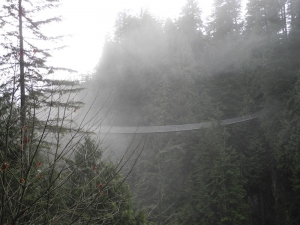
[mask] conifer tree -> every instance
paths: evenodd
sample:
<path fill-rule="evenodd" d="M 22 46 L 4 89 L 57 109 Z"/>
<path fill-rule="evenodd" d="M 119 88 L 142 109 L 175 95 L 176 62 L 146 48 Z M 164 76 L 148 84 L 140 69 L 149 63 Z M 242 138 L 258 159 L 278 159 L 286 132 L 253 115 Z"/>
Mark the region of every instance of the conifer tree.
<path fill-rule="evenodd" d="M 237 152 L 232 148 L 226 146 L 228 132 L 222 127 L 216 126 L 205 130 L 200 130 L 199 135 L 198 143 L 190 149 L 194 155 L 192 159 L 192 169 L 184 189 L 186 201 L 182 205 L 180 212 L 181 215 L 179 221 L 184 224 L 243 224 L 249 221 L 249 211 L 247 203 L 245 200 L 246 192 L 242 185 L 240 178 L 240 169 Z"/>
<path fill-rule="evenodd" d="M 274 1 L 266 0 L 260 1 L 254 0 L 250 0 L 247 4 L 246 30 L 249 34 L 250 31 L 257 35 L 266 35 L 269 37 L 275 36 L 279 34 L 285 38 L 287 38 L 287 27 L 288 19 L 287 13 L 286 0 L 278 0 Z"/>
<path fill-rule="evenodd" d="M 258 1 L 250 0 L 248 4 L 246 21 L 241 21 L 239 15 L 240 1 L 215 1 L 215 10 L 210 28 L 211 41 L 206 43 L 205 58 L 195 58 L 199 52 L 198 45 L 194 46 L 187 37 L 198 32 L 191 8 L 185 7 L 185 12 L 174 22 L 169 19 L 162 29 L 158 23 L 151 27 L 141 18 L 128 16 L 121 25 L 115 42 L 109 42 L 106 46 L 106 54 L 102 61 L 96 76 L 102 76 L 103 81 L 115 85 L 116 80 L 121 88 L 118 94 L 123 102 L 133 104 L 139 111 L 139 124 L 151 125 L 180 124 L 223 119 L 264 110 L 259 119 L 224 127 L 218 126 L 209 129 L 184 133 L 178 133 L 150 135 L 145 155 L 137 168 L 140 173 L 135 173 L 134 185 L 138 198 L 138 206 L 147 209 L 152 221 L 160 223 L 207 224 L 298 224 L 299 168 L 299 68 L 298 11 L 299 1 L 269 0 Z M 158 49 L 153 40 L 161 40 L 158 51 L 146 51 L 150 49 Z M 195 1 L 187 1 L 187 5 L 195 6 Z M 245 33 L 241 29 L 242 22 L 245 24 Z M 129 120 L 125 119 L 123 124 L 128 126 Z M 165 51 L 169 54 L 157 54 Z M 119 109 L 121 115 L 126 112 Z"/>
<path fill-rule="evenodd" d="M 186 3 L 182 9 L 181 15 L 180 16 L 177 22 L 178 24 L 178 29 L 179 33 L 183 34 L 183 36 L 185 40 L 190 46 L 193 51 L 195 57 L 199 59 L 200 52 L 204 45 L 203 30 L 203 22 L 201 18 L 201 10 L 198 4 L 198 1 L 194 0 L 187 0 Z"/>
<path fill-rule="evenodd" d="M 73 160 L 68 160 L 69 169 L 74 171 L 70 178 L 65 191 L 69 197 L 65 199 L 65 203 L 70 208 L 78 204 L 76 212 L 68 211 L 64 211 L 64 221 L 76 221 L 76 217 L 78 217 L 81 223 L 100 224 L 109 224 L 113 223 L 122 224 L 145 224 L 144 213 L 135 213 L 132 209 L 132 204 L 129 186 L 125 183 L 126 177 L 122 177 L 119 172 L 120 168 L 107 159 L 105 160 L 102 155 L 103 151 L 97 143 L 89 137 L 87 137 L 82 144 L 79 145 Z M 89 198 L 89 202 L 85 200 Z"/>
<path fill-rule="evenodd" d="M 52 50 L 59 49 L 64 46 L 54 46 L 62 37 L 49 37 L 43 34 L 43 25 L 47 26 L 51 23 L 60 21 L 60 17 L 45 18 L 51 9 L 59 7 L 59 0 L 32 1 L 12 0 L 6 0 L 0 13 L 1 23 L 3 33 L 1 42 L 0 69 L 2 74 L 1 95 L 1 134 L 0 145 L 1 177 L 0 192 L 1 196 L 0 209 L 0 224 L 81 224 L 80 208 L 83 204 L 88 209 L 101 195 L 89 195 L 89 185 L 85 183 L 81 186 L 84 196 L 70 205 L 68 201 L 76 196 L 65 191 L 70 182 L 72 175 L 80 170 L 81 161 L 71 165 L 67 163 L 74 158 L 74 154 L 84 139 L 89 134 L 87 124 L 91 120 L 87 118 L 87 114 L 81 115 L 79 110 L 83 103 L 77 100 L 77 95 L 82 88 L 77 81 L 54 79 L 58 75 L 62 75 L 62 72 L 70 73 L 75 71 L 65 68 L 59 68 L 49 64 L 48 60 L 51 56 Z M 118 191 L 121 185 L 115 187 L 113 191 Z M 106 181 L 106 185 L 115 181 L 111 180 Z M 94 191 L 98 191 L 98 187 L 94 187 Z M 64 215 L 72 215 L 66 219 Z M 131 210 L 128 206 L 126 210 Z"/>
<path fill-rule="evenodd" d="M 241 17 L 240 19 L 241 11 L 241 1 L 239 0 L 215 0 L 213 4 L 213 9 L 212 20 L 209 25 L 208 30 L 210 34 L 211 35 L 215 38 L 220 39 L 230 34 L 239 34 L 241 30 Z"/>
<path fill-rule="evenodd" d="M 202 35 L 203 22 L 201 18 L 201 11 L 196 0 L 188 0 L 185 5 L 182 9 L 181 15 L 178 21 L 178 27 L 181 32 L 188 36 L 194 36 L 198 34 Z"/>

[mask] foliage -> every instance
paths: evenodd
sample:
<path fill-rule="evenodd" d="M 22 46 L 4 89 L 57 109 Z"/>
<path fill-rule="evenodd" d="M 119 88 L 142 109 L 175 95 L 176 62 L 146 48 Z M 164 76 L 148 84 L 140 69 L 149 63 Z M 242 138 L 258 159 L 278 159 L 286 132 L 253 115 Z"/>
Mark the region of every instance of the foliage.
<path fill-rule="evenodd" d="M 73 160 L 68 160 L 69 169 L 72 173 L 64 191 L 66 196 L 65 199 L 68 208 L 78 207 L 75 213 L 71 212 L 71 213 L 66 212 L 63 218 L 67 225 L 67 221 L 71 222 L 78 216 L 80 223 L 103 224 L 109 224 L 113 223 L 120 224 L 145 224 L 145 219 L 142 213 L 137 214 L 133 212 L 132 207 L 131 196 L 129 191 L 129 187 L 125 182 L 125 178 L 120 175 L 117 167 L 113 163 L 103 159 L 102 156 L 102 150 L 96 145 L 95 141 L 87 137 L 84 142 L 78 147 Z"/>
<path fill-rule="evenodd" d="M 32 1 L 8 0 L 3 4 L 0 17 L 3 34 L 1 42 L 0 69 L 2 77 L 0 89 L 0 164 L 1 168 L 0 181 L 0 224 L 83 224 L 99 222 L 109 225 L 112 221 L 116 224 L 145 224 L 144 213 L 134 213 L 131 203 L 131 198 L 128 186 L 124 183 L 128 174 L 121 176 L 120 168 L 124 167 L 124 162 L 115 166 L 110 162 L 105 162 L 98 147 L 92 139 L 90 129 L 87 125 L 96 116 L 88 116 L 89 111 L 80 110 L 83 104 L 79 99 L 78 93 L 83 89 L 78 81 L 54 79 L 58 76 L 62 76 L 64 71 L 70 73 L 75 71 L 67 68 L 60 68 L 52 66 L 48 63 L 52 50 L 63 48 L 52 44 L 62 38 L 45 36 L 42 27 L 52 22 L 60 21 L 60 17 L 45 18 L 45 10 L 55 9 L 59 4 L 59 0 Z M 100 167 L 96 173 L 97 164 Z"/>
<path fill-rule="evenodd" d="M 124 12 L 117 21 L 115 37 L 106 43 L 105 50 L 98 67 L 90 82 L 85 85 L 93 86 L 93 84 L 107 86 L 102 95 L 107 96 L 107 90 L 114 89 L 113 99 L 116 104 L 111 106 L 116 116 L 115 123 L 122 125 L 168 125 L 214 121 L 216 125 L 208 129 L 182 133 L 158 134 L 149 135 L 143 154 L 130 179 L 131 185 L 134 190 L 136 206 L 146 210 L 149 220 L 156 224 L 298 224 L 300 219 L 298 214 L 299 204 L 299 64 L 300 55 L 299 40 L 299 1 L 290 0 L 278 1 L 260 0 L 248 0 L 245 19 L 241 10 L 241 1 L 231 0 L 214 0 L 211 21 L 206 25 L 202 23 L 200 4 L 196 1 L 187 0 L 178 19 L 162 21 L 157 20 L 146 11 L 135 17 Z M 224 128 L 220 124 L 221 120 L 251 113 L 261 111 L 261 118 L 240 124 L 234 124 Z"/>

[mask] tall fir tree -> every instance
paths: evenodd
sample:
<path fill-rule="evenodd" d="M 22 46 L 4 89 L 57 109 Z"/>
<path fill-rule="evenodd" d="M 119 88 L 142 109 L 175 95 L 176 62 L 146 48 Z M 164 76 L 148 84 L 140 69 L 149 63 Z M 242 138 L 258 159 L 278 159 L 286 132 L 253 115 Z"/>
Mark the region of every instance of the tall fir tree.
<path fill-rule="evenodd" d="M 212 19 L 209 25 L 208 30 L 209 34 L 215 38 L 218 39 L 224 38 L 228 35 L 233 34 L 239 34 L 241 31 L 242 26 L 241 21 L 241 1 L 239 0 L 215 0 L 213 4 L 213 8 Z"/>
<path fill-rule="evenodd" d="M 32 1 L 12 0 L 6 0 L 3 5 L 0 16 L 3 33 L 1 43 L 0 68 L 2 73 L 1 96 L 1 135 L 0 144 L 1 148 L 0 155 L 1 166 L 0 187 L 1 196 L 0 211 L 0 224 L 54 224 L 59 223 L 68 224 L 68 220 L 62 220 L 66 214 L 71 215 L 69 223 L 80 224 L 80 205 L 91 206 L 91 202 L 95 201 L 100 195 L 91 196 L 88 192 L 83 192 L 88 195 L 71 205 L 66 204 L 68 197 L 73 197 L 65 190 L 70 181 L 70 177 L 79 170 L 80 163 L 74 164 L 76 168 L 72 171 L 67 163 L 73 156 L 77 148 L 88 134 L 86 115 L 78 115 L 82 102 L 77 100 L 76 96 L 82 88 L 77 81 L 55 79 L 56 75 L 60 75 L 64 72 L 70 73 L 75 71 L 65 68 L 60 68 L 47 64 L 53 50 L 60 49 L 64 46 L 54 46 L 52 42 L 59 41 L 61 37 L 48 37 L 43 34 L 43 25 L 48 25 L 52 22 L 60 22 L 60 17 L 46 18 L 50 10 L 54 11 L 59 5 L 59 0 Z M 90 185 L 84 184 L 81 188 L 87 190 Z M 113 187 L 113 191 L 118 191 L 121 185 Z M 132 215 L 128 206 L 128 215 Z M 80 122 L 76 123 L 80 118 L 84 118 Z M 107 184 L 114 181 L 110 180 Z"/>
<path fill-rule="evenodd" d="M 274 37 L 279 35 L 284 38 L 287 38 L 287 33 L 288 33 L 287 29 L 288 25 L 287 5 L 285 0 L 280 0 L 272 1 L 266 0 L 260 1 L 254 0 L 250 0 L 247 4 L 246 30 L 249 35 L 251 32 L 256 35 L 262 35 L 274 38 Z"/>

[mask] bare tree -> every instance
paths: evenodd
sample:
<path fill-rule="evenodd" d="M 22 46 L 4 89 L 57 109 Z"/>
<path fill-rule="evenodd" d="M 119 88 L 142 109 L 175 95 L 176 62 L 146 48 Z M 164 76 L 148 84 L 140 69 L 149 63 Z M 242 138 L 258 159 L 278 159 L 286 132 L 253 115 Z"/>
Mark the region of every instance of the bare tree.
<path fill-rule="evenodd" d="M 0 21 L 4 32 L 2 36 L 0 62 L 1 79 L 0 94 L 1 117 L 0 146 L 1 173 L 0 180 L 0 191 L 1 195 L 0 210 L 0 224 L 96 224 L 117 223 L 132 218 L 143 223 L 144 219 L 130 210 L 131 205 L 128 189 L 124 183 L 126 176 L 120 176 L 120 172 L 129 159 L 124 158 L 116 165 L 101 159 L 101 147 L 88 136 L 92 133 L 89 127 L 95 120 L 96 116 L 88 116 L 90 109 L 80 112 L 83 103 L 77 100 L 78 93 L 82 90 L 79 82 L 55 79 L 55 74 L 64 72 L 71 73 L 76 71 L 69 69 L 50 66 L 47 61 L 53 50 L 62 48 L 62 46 L 50 49 L 48 43 L 59 41 L 63 37 L 46 37 L 41 30 L 42 25 L 61 20 L 59 17 L 41 19 L 40 12 L 58 7 L 59 0 L 32 1 L 28 0 L 6 0 L 0 13 Z M 40 44 L 46 41 L 47 44 Z"/>

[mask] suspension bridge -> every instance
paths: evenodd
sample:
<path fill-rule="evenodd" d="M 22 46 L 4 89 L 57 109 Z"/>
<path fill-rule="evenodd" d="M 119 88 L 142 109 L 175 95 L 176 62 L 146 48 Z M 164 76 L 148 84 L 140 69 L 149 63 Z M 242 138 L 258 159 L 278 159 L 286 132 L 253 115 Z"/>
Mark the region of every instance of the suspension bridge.
<path fill-rule="evenodd" d="M 177 132 L 186 131 L 196 130 L 210 127 L 214 124 L 216 124 L 216 122 L 200 122 L 202 123 L 187 124 L 177 125 L 155 126 L 101 126 L 100 129 L 101 133 L 120 134 L 140 134 L 161 133 Z M 225 126 L 226 125 L 234 124 L 243 122 L 258 118 L 262 113 L 261 112 L 257 112 L 255 113 L 246 115 L 238 117 L 222 120 L 220 124 Z"/>

